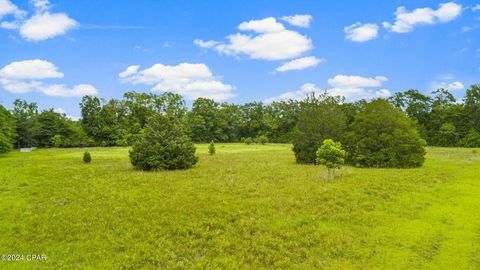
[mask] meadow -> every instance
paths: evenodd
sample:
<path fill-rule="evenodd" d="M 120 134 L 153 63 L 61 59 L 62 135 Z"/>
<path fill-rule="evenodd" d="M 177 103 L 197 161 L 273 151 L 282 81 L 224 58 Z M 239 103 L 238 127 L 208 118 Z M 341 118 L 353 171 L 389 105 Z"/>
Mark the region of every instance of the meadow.
<path fill-rule="evenodd" d="M 206 145 L 196 145 L 200 161 L 193 169 L 176 171 L 144 172 L 133 170 L 128 157 L 128 148 L 87 148 L 93 157 L 90 165 L 82 162 L 83 149 L 41 149 L 28 153 L 13 152 L 0 156 L 0 254 L 47 254 L 47 261 L 0 261 L 0 269 L 242 269 L 480 269 L 480 153 L 460 148 L 427 148 L 425 167 L 412 169 L 365 169 L 346 167 L 338 171 L 336 179 L 328 180 L 324 166 L 296 165 L 291 145 L 273 144 L 261 145 L 217 144 L 217 154 L 209 157 Z"/>

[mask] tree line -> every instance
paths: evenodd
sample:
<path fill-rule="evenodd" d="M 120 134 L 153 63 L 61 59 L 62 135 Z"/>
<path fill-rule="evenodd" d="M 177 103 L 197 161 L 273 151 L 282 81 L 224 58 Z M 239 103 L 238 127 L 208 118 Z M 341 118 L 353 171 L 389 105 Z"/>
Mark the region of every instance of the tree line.
<path fill-rule="evenodd" d="M 51 109 L 39 111 L 37 104 L 21 100 L 16 100 L 11 111 L 0 105 L 0 152 L 6 152 L 14 148 L 29 147 L 75 147 L 80 145 L 91 146 L 124 146 L 133 145 L 143 134 L 148 121 L 152 116 L 161 115 L 178 119 L 185 133 L 196 143 L 253 141 L 258 140 L 280 143 L 292 143 L 305 121 L 298 121 L 302 118 L 312 122 L 314 126 L 320 124 L 322 129 L 321 134 L 331 134 L 330 138 L 343 138 L 351 128 L 359 114 L 370 103 L 365 100 L 346 102 L 342 97 L 322 98 L 309 97 L 303 100 L 278 101 L 267 104 L 260 102 L 251 102 L 243 104 L 222 103 L 206 98 L 197 98 L 189 110 L 181 95 L 170 93 L 156 94 L 148 93 L 126 92 L 121 99 L 106 100 L 93 96 L 84 96 L 80 104 L 81 119 L 75 122 L 65 115 Z M 401 110 L 412 120 L 421 137 L 429 146 L 466 147 L 480 147 L 480 85 L 472 85 L 461 100 L 456 100 L 452 93 L 444 89 L 433 91 L 431 95 L 425 95 L 415 89 L 397 93 L 388 99 L 388 103 Z M 393 112 L 378 110 L 379 120 L 390 116 L 384 114 Z M 329 118 L 328 122 L 321 122 L 320 118 Z M 308 111 L 312 104 L 320 105 Z M 335 104 L 329 107 L 325 102 Z"/>

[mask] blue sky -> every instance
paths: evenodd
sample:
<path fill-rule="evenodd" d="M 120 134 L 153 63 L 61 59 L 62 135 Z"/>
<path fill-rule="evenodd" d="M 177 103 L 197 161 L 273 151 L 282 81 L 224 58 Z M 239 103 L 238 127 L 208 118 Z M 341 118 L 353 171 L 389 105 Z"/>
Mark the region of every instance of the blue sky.
<path fill-rule="evenodd" d="M 108 0 L 56 1 L 38 0 L 34 1 L 0 0 L 0 102 L 9 108 L 16 97 L 37 102 L 40 108 L 59 108 L 74 117 L 80 116 L 78 105 L 83 94 L 94 94 L 103 98 L 120 98 L 125 91 L 173 91 L 184 95 L 188 102 L 199 96 L 211 97 L 217 100 L 237 103 L 302 98 L 307 92 L 327 90 L 333 94 L 345 95 L 349 100 L 387 96 L 413 87 L 427 94 L 435 87 L 449 88 L 458 97 L 462 97 L 469 84 L 480 83 L 480 1 L 228 1 L 118 1 Z"/>

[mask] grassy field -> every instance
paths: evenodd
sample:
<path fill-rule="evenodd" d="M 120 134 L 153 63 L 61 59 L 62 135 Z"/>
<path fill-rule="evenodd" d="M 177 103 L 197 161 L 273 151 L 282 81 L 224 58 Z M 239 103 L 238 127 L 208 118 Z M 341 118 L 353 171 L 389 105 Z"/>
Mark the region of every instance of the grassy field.
<path fill-rule="evenodd" d="M 127 148 L 91 148 L 92 164 L 83 164 L 81 149 L 48 149 L 25 153 L 14 152 L 0 157 L 0 254 L 47 254 L 47 261 L 0 261 L 0 269 L 162 269 L 216 268 L 221 269 L 286 269 L 480 269 L 480 154 L 474 154 L 471 149 L 429 148 L 425 167 L 416 169 L 370 169 L 344 168 L 335 180 L 326 180 L 326 171 L 322 166 L 296 165 L 289 145 L 262 145 L 218 144 L 216 156 L 208 156 L 206 144 L 197 146 L 200 160 L 196 167 L 190 170 L 149 173 L 134 171 L 129 162 Z"/>

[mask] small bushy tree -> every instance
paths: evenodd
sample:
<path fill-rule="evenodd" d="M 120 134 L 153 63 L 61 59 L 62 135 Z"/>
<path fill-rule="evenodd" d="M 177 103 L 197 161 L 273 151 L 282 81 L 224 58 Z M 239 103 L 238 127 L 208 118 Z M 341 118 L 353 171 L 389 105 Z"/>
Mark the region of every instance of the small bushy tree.
<path fill-rule="evenodd" d="M 256 144 L 257 143 L 263 145 L 267 143 L 269 142 L 267 141 L 269 141 L 267 136 L 263 135 L 261 135 L 259 136 L 255 139 Z"/>
<path fill-rule="evenodd" d="M 6 153 L 12 150 L 12 145 L 10 141 L 4 134 L 0 133 L 0 154 L 2 153 Z"/>
<path fill-rule="evenodd" d="M 8 110 L 1 105 L 0 106 L 0 154 L 3 153 L 10 152 L 13 147 L 13 142 L 16 134 L 15 133 L 15 126 L 14 119 Z"/>
<path fill-rule="evenodd" d="M 322 144 L 316 153 L 316 162 L 323 165 L 327 167 L 329 176 L 329 178 L 334 178 L 333 170 L 341 167 L 345 163 L 345 159 L 346 151 L 342 149 L 341 142 L 336 142 L 330 139 L 325 139 Z"/>
<path fill-rule="evenodd" d="M 208 150 L 210 155 L 214 155 L 216 152 L 214 141 L 212 140 L 209 145 Z"/>
<path fill-rule="evenodd" d="M 244 139 L 244 143 L 248 145 L 252 144 L 254 142 L 252 138 L 250 137 L 248 137 Z"/>
<path fill-rule="evenodd" d="M 50 139 L 51 143 L 54 147 L 61 147 L 62 145 L 62 136 L 58 134 L 55 135 Z"/>
<path fill-rule="evenodd" d="M 154 115 L 148 121 L 141 139 L 135 143 L 130 151 L 130 159 L 133 166 L 138 169 L 143 170 L 166 170 L 185 169 L 190 168 L 197 163 L 198 159 L 195 155 L 196 148 L 191 140 L 186 134 L 184 126 L 177 117 L 162 115 Z"/>
<path fill-rule="evenodd" d="M 462 145 L 466 147 L 480 147 L 480 133 L 473 128 L 470 129 L 470 130 L 462 141 Z"/>
<path fill-rule="evenodd" d="M 84 152 L 83 159 L 84 163 L 90 163 L 91 161 L 91 154 L 88 152 Z"/>
<path fill-rule="evenodd" d="M 325 94 L 318 96 L 312 95 L 302 102 L 302 107 L 299 115 L 299 119 L 293 134 L 293 149 L 297 163 L 315 163 L 316 157 L 316 153 L 321 143 L 326 139 L 330 138 L 336 140 L 340 139 L 346 127 L 346 117 L 340 106 L 341 99 L 337 97 L 332 97 Z"/>
<path fill-rule="evenodd" d="M 409 167 L 421 167 L 425 159 L 425 141 L 421 138 L 414 122 L 410 119 L 401 111 L 385 100 L 381 99 L 377 99 L 369 103 L 365 107 L 356 117 L 351 127 L 351 131 L 346 133 L 345 138 L 347 153 L 347 160 L 360 167 L 394 167 L 398 168 Z"/>

